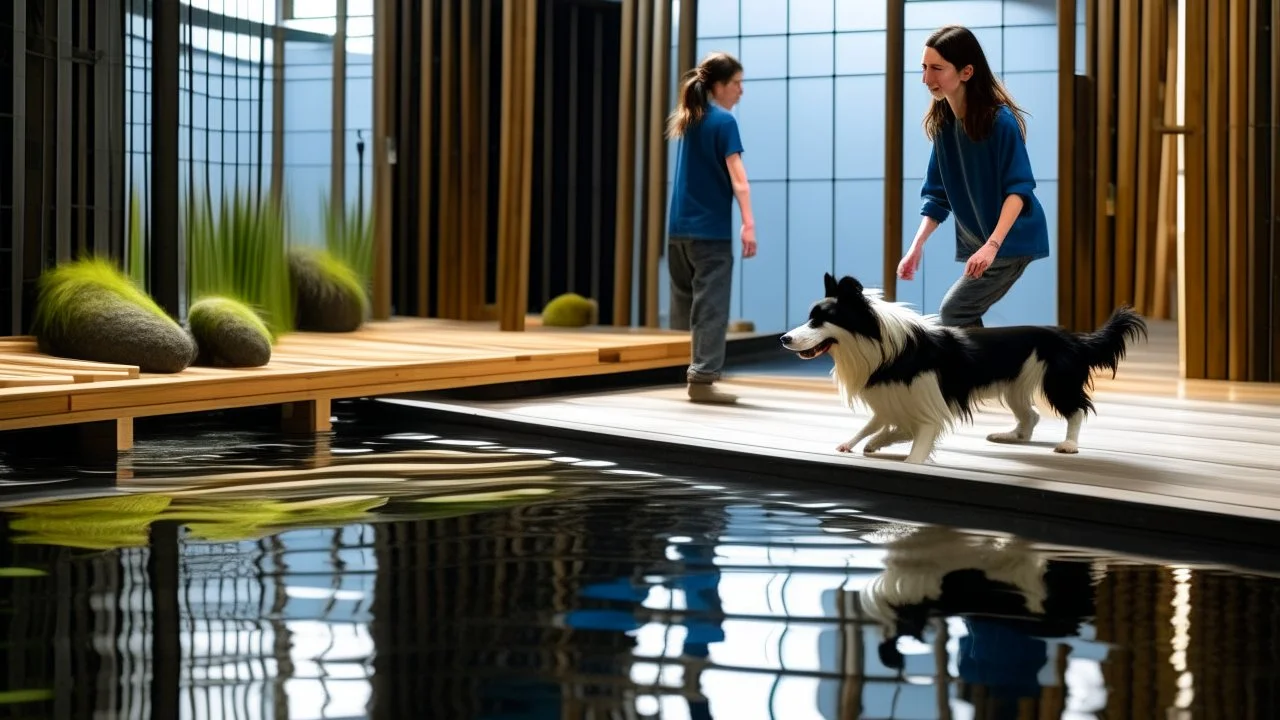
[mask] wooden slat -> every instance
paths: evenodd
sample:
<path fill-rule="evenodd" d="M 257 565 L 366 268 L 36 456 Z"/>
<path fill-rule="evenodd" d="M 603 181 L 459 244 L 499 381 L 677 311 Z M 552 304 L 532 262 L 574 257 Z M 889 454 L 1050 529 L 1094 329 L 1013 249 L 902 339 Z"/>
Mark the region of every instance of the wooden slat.
<path fill-rule="evenodd" d="M 1163 115 L 1160 100 L 1160 83 L 1165 54 L 1164 50 L 1165 32 L 1163 11 L 1166 0 L 1141 0 L 1139 29 L 1140 59 L 1137 95 L 1138 104 L 1136 181 L 1134 245 L 1134 297 L 1136 310 L 1145 315 L 1151 315 L 1154 302 L 1155 249 L 1158 242 L 1156 235 L 1160 160 L 1162 137 L 1156 130 L 1156 119 Z"/>
<path fill-rule="evenodd" d="M 1204 60 L 1207 56 L 1206 26 L 1201 20 L 1206 17 L 1206 0 L 1186 0 L 1186 77 L 1184 83 L 1184 118 L 1190 130 L 1184 137 L 1185 149 L 1185 190 L 1184 233 L 1179 255 L 1179 331 L 1181 372 L 1187 377 L 1205 377 L 1207 365 L 1205 325 L 1206 263 L 1206 244 L 1207 210 L 1206 206 L 1207 146 L 1205 138 L 1207 114 L 1207 70 Z"/>
<path fill-rule="evenodd" d="M 507 331 L 523 331 L 527 305 L 532 205 L 532 169 L 537 47 L 538 13 L 536 3 L 503 3 L 503 50 L 501 148 L 500 173 L 498 295 L 500 327 Z"/>
<path fill-rule="evenodd" d="M 1120 0 L 1117 26 L 1119 46 L 1117 53 L 1118 71 L 1116 119 L 1115 128 L 1116 139 L 1115 174 L 1115 211 L 1113 231 L 1111 236 L 1114 255 L 1114 266 L 1112 270 L 1114 293 L 1112 304 L 1134 303 L 1135 252 L 1136 236 L 1141 230 L 1136 221 L 1137 197 L 1140 77 L 1140 0 Z M 1109 315 L 1110 308 L 1100 306 L 1098 312 Z"/>
<path fill-rule="evenodd" d="M 1280 274 L 1280 225 L 1276 216 L 1280 206 L 1280 125 L 1280 1 L 1270 0 L 1270 74 L 1269 93 L 1270 97 L 1269 136 L 1269 182 L 1265 185 L 1270 192 L 1270 204 L 1271 212 L 1268 224 L 1268 236 L 1265 240 L 1268 260 L 1264 266 L 1269 268 L 1268 282 L 1270 294 L 1270 300 L 1265 327 L 1269 328 L 1270 339 L 1265 343 L 1268 347 L 1269 358 L 1267 378 L 1273 381 L 1280 379 L 1280 329 L 1280 289 L 1277 285 Z"/>
<path fill-rule="evenodd" d="M 1115 271 L 1113 264 L 1113 236 L 1111 218 L 1111 182 L 1113 163 L 1110 141 L 1114 104 L 1113 100 L 1115 88 L 1114 76 L 1117 66 L 1115 47 L 1117 36 L 1116 19 L 1116 0 L 1097 0 L 1096 144 L 1095 179 L 1095 202 L 1094 303 L 1092 324 L 1100 325 L 1109 314 L 1113 296 L 1112 290 Z"/>
<path fill-rule="evenodd" d="M 1056 252 L 1058 256 L 1058 292 L 1057 305 L 1060 325 L 1074 328 L 1075 322 L 1073 301 L 1078 291 L 1073 286 L 1076 249 L 1074 220 L 1076 170 L 1074 164 L 1075 157 L 1076 133 L 1060 130 L 1058 136 L 1058 215 Z M 1072 128 L 1076 127 L 1076 26 L 1077 0 L 1057 0 L 1058 61 L 1058 128 Z M 885 272 L 891 272 L 886 255 Z M 898 77 L 902 74 L 886 73 L 886 77 Z M 901 130 L 901 118 L 893 124 Z M 892 277 L 885 275 L 886 287 Z M 901 238 L 901 227 L 897 232 Z"/>
<path fill-rule="evenodd" d="M 888 0 L 886 4 L 886 72 L 884 117 L 885 121 L 884 189 L 883 220 L 884 224 L 882 270 L 883 293 L 886 300 L 895 301 L 897 284 L 896 269 L 903 253 L 903 222 L 902 218 L 903 198 L 903 82 L 905 74 L 904 60 L 905 0 Z"/>
<path fill-rule="evenodd" d="M 1265 74 L 1269 56 L 1260 52 L 1269 45 L 1264 37 L 1259 38 L 1261 25 L 1269 0 L 1248 0 L 1249 22 L 1246 52 L 1249 59 L 1247 98 L 1247 115 L 1250 125 L 1246 136 L 1247 176 L 1245 204 L 1249 223 L 1247 231 L 1247 262 L 1250 269 L 1246 283 L 1247 302 L 1246 313 L 1248 328 L 1247 352 L 1248 356 L 1248 374 L 1255 378 L 1266 365 L 1266 345 L 1262 340 L 1269 332 L 1266 324 L 1258 322 L 1268 314 L 1261 311 L 1269 295 L 1265 275 L 1260 274 L 1263 236 L 1259 219 L 1266 216 L 1259 212 L 1260 207 L 1266 207 L 1266 198 L 1259 191 L 1260 168 L 1269 165 L 1268 157 L 1259 157 L 1268 147 L 1265 124 L 1258 119 L 1268 116 L 1264 111 L 1266 103 L 1265 92 L 1259 83 L 1259 71 Z"/>
<path fill-rule="evenodd" d="M 518 155 L 514 146 L 513 130 L 519 118 L 513 98 L 516 90 L 515 68 L 519 34 L 516 25 L 518 14 L 517 3 L 503 0 L 501 28 L 501 75 L 499 135 L 499 157 L 498 244 L 499 262 L 497 276 L 497 300 L 500 323 L 505 329 L 511 324 L 509 306 L 514 302 L 511 273 L 509 267 L 512 255 L 511 247 L 515 231 L 513 226 L 516 222 L 517 194 L 515 165 Z"/>
<path fill-rule="evenodd" d="M 478 247 L 476 251 L 483 279 L 476 291 L 480 306 L 471 319 L 477 321 L 486 320 L 491 309 L 487 302 L 487 291 L 490 286 L 487 268 L 489 230 L 492 216 L 490 205 L 490 162 L 491 116 L 493 111 L 491 106 L 492 70 L 492 33 L 494 0 L 479 0 L 481 7 L 480 29 L 481 35 L 480 50 L 480 77 L 479 110 L 480 126 L 483 130 L 479 137 L 479 167 L 475 178 L 480 189 L 476 209 L 477 217 L 475 242 Z"/>
<path fill-rule="evenodd" d="M 647 210 L 648 214 L 645 250 L 644 316 L 643 326 L 656 327 L 660 326 L 659 307 L 659 263 L 666 230 L 667 146 L 661 140 L 669 105 L 670 87 L 671 27 L 670 17 L 671 0 L 657 0 L 653 7 L 653 21 L 650 64 L 652 69 L 650 76 Z"/>
<path fill-rule="evenodd" d="M 419 193 L 417 208 L 418 221 L 417 254 L 417 301 L 418 315 L 426 317 L 430 310 L 430 293 L 432 285 L 430 255 L 433 237 L 438 237 L 434 231 L 433 194 L 435 186 L 433 169 L 434 153 L 434 110 L 436 103 L 434 62 L 435 44 L 435 20 L 437 0 L 421 0 L 420 80 L 419 145 L 418 173 Z"/>
<path fill-rule="evenodd" d="M 483 125 L 479 124 L 479 108 L 478 95 L 486 85 L 482 85 L 479 73 L 479 49 L 477 39 L 477 28 L 480 24 L 480 0 L 461 0 L 459 44 L 460 74 L 460 177 L 459 252 L 460 260 L 458 274 L 460 285 L 457 290 L 460 319 L 470 320 L 477 319 L 483 305 L 486 282 L 482 226 L 484 206 L 483 200 L 484 188 L 480 183 L 480 150 Z"/>
<path fill-rule="evenodd" d="M 1229 76 L 1227 83 L 1227 202 L 1225 206 L 1227 218 L 1227 298 L 1228 316 L 1226 323 L 1229 339 L 1227 346 L 1227 378 L 1233 380 L 1248 380 L 1247 304 L 1248 300 L 1248 231 L 1251 221 L 1247 199 L 1248 174 L 1247 141 L 1249 122 L 1249 93 L 1248 84 L 1250 59 L 1248 38 L 1249 6 L 1244 0 L 1223 4 L 1228 15 L 1227 71 Z"/>
<path fill-rule="evenodd" d="M 346 49 L 348 18 L 348 0 L 335 0 L 335 16 L 336 24 L 332 50 L 331 105 L 331 158 L 329 195 L 332 210 L 338 218 L 345 218 L 347 201 L 345 189 L 346 169 L 347 117 L 347 74 Z"/>
<path fill-rule="evenodd" d="M 1155 230 L 1155 244 L 1153 265 L 1151 317 L 1159 319 L 1171 318 L 1171 296 L 1170 281 L 1177 271 L 1176 264 L 1178 230 L 1177 219 L 1178 211 L 1177 200 L 1179 135 L 1159 134 L 1159 178 L 1157 191 Z M 1165 72 L 1161 113 L 1161 121 L 1164 126 L 1171 127 L 1177 124 L 1177 51 L 1179 32 L 1176 0 L 1165 0 L 1163 36 L 1165 45 Z"/>
<path fill-rule="evenodd" d="M 555 152 L 556 106 L 554 93 L 558 78 L 570 84 L 568 122 L 571 126 L 567 134 L 571 146 L 575 141 L 573 124 L 577 114 L 571 110 L 576 107 L 576 72 L 574 68 L 575 53 L 570 51 L 568 67 L 562 69 L 556 64 L 554 48 L 558 39 L 555 19 L 556 9 L 553 3 L 545 3 L 542 10 L 545 14 L 543 46 L 545 50 L 545 67 L 542 88 L 542 127 L 541 150 L 542 156 L 540 249 L 540 288 L 539 307 L 545 307 L 552 297 L 553 234 L 554 200 L 560 189 L 553 191 L 555 163 L 551 160 Z M 575 27 L 561 31 L 567 44 L 576 44 Z M 573 182 L 575 165 L 570 162 L 569 183 Z M 572 272 L 568 273 L 570 289 L 572 286 Z M 573 260 L 570 252 L 568 260 Z"/>
<path fill-rule="evenodd" d="M 270 195 L 272 205 L 276 208 L 282 208 L 283 199 L 285 148 L 284 140 L 285 116 L 286 58 L 285 25 L 275 25 L 272 29 L 272 91 L 271 96 L 272 110 L 271 155 L 271 172 Z"/>
<path fill-rule="evenodd" d="M 511 309 L 511 329 L 524 329 L 528 302 L 531 231 L 532 227 L 533 131 L 535 114 L 538 22 L 537 2 L 524 3 L 524 30 L 522 63 L 523 79 L 521 111 L 522 148 L 520 194 L 521 218 L 515 252 L 515 305 Z"/>
<path fill-rule="evenodd" d="M 385 320 L 391 316 L 391 235 L 393 186 L 390 161 L 388 155 L 392 113 L 392 90 L 395 82 L 396 64 L 390 60 L 395 46 L 390 40 L 392 28 L 390 21 L 393 15 L 392 0 L 374 0 L 374 20 L 375 32 L 373 94 L 374 106 L 373 159 L 374 201 L 372 229 L 374 252 L 372 287 L 372 314 L 374 319 Z"/>
<path fill-rule="evenodd" d="M 1083 331 L 1094 329 L 1095 244 L 1096 238 L 1095 211 L 1096 195 L 1095 164 L 1097 123 L 1095 119 L 1095 78 L 1076 78 L 1076 111 L 1074 124 L 1082 129 L 1075 141 L 1075 205 L 1069 209 L 1075 217 L 1073 224 L 1073 283 L 1071 287 L 1073 311 L 1070 315 L 1070 324 L 1064 324 L 1068 329 Z M 1087 0 L 1090 8 L 1096 6 L 1097 0 Z"/>
<path fill-rule="evenodd" d="M 439 108 L 438 146 L 436 193 L 439 207 L 435 237 L 437 244 L 436 282 L 437 286 L 437 317 L 461 319 L 458 294 L 460 251 L 459 225 L 458 142 L 457 118 L 459 111 L 458 86 L 458 39 L 456 11 L 461 0 L 440 0 L 440 66 L 438 102 Z"/>
<path fill-rule="evenodd" d="M 1228 333 L 1227 318 L 1227 255 L 1228 247 L 1226 202 L 1228 169 L 1226 151 L 1227 127 L 1227 50 L 1226 3 L 1211 1 L 1207 5 L 1207 52 L 1203 57 L 1187 53 L 1188 62 L 1196 62 L 1197 57 L 1203 58 L 1200 62 L 1207 63 L 1206 110 L 1207 119 L 1204 136 L 1207 172 L 1205 179 L 1206 228 L 1204 237 L 1206 261 L 1206 303 L 1204 323 L 1204 341 L 1206 357 L 1206 377 L 1213 379 L 1226 379 Z"/>
<path fill-rule="evenodd" d="M 615 246 L 613 325 L 630 326 L 631 310 L 634 240 L 633 229 L 635 206 L 635 155 L 631 149 L 635 147 L 636 136 L 634 96 L 630 90 L 636 82 L 636 37 L 639 0 L 623 0 L 620 38 L 619 101 Z"/>

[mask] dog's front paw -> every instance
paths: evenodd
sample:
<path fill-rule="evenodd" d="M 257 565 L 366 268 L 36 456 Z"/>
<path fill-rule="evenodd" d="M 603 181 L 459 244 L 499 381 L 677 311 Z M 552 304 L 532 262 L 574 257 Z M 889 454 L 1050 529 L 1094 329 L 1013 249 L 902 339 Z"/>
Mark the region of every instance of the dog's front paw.
<path fill-rule="evenodd" d="M 840 453 L 848 453 L 852 452 L 856 442 L 852 441 L 847 441 L 837 446 L 836 450 Z"/>
<path fill-rule="evenodd" d="M 1065 440 L 1054 447 L 1054 453 L 1071 454 L 1075 454 L 1079 452 L 1078 445 L 1075 441 Z"/>
<path fill-rule="evenodd" d="M 1028 442 L 1030 438 L 1028 436 L 1021 434 L 1016 431 L 1010 431 L 1008 432 L 999 432 L 989 434 L 986 439 L 990 442 L 994 443 L 1011 444 L 1019 444 Z"/>
<path fill-rule="evenodd" d="M 869 455 L 873 454 L 884 448 L 885 444 L 873 442 L 868 442 L 863 449 L 863 455 Z"/>

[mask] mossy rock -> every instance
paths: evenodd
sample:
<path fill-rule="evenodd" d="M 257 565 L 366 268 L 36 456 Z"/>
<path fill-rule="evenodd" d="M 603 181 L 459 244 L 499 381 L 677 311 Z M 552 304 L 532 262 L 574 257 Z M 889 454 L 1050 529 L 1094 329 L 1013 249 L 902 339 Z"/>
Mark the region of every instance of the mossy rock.
<path fill-rule="evenodd" d="M 199 300 L 191 306 L 188 315 L 188 324 L 199 348 L 196 364 L 223 367 L 259 367 L 268 364 L 272 353 L 272 335 L 263 320 L 248 305 L 228 297 L 210 296 Z"/>
<path fill-rule="evenodd" d="M 360 328 L 369 313 L 369 298 L 356 273 L 339 259 L 325 250 L 299 249 L 289 250 L 289 273 L 295 299 L 297 329 L 305 331 L 332 332 L 350 332 Z"/>
<path fill-rule="evenodd" d="M 109 260 L 94 258 L 60 264 L 44 273 L 39 280 L 32 331 L 42 352 L 68 358 L 137 366 L 144 372 L 177 373 L 191 365 L 198 353 L 194 339 Z"/>
<path fill-rule="evenodd" d="M 570 327 L 581 327 L 598 324 L 598 305 L 595 300 L 586 298 L 575 293 L 564 293 L 552 299 L 543 309 L 541 317 L 543 326 Z"/>

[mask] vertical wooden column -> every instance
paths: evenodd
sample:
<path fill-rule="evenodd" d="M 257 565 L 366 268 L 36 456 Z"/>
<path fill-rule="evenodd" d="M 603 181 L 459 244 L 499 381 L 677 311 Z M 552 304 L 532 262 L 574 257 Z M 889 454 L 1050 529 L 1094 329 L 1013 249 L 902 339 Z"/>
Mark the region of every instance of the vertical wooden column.
<path fill-rule="evenodd" d="M 1178 188 L 1180 135 L 1169 132 L 1159 134 L 1159 163 L 1156 210 L 1154 262 L 1150 314 L 1156 318 L 1172 318 L 1172 292 L 1178 285 L 1176 260 L 1179 228 L 1178 223 Z M 1165 77 L 1161 111 L 1163 128 L 1171 128 L 1178 124 L 1178 44 L 1180 35 L 1177 4 L 1179 0 L 1165 0 Z"/>
<path fill-rule="evenodd" d="M 498 312 L 500 329 L 506 331 L 523 331 L 527 309 L 530 227 L 531 221 L 532 145 L 538 18 L 537 3 L 520 0 L 503 0 L 501 102 L 498 229 Z"/>
<path fill-rule="evenodd" d="M 458 294 L 460 244 L 458 219 L 459 203 L 458 104 L 458 52 L 459 38 L 456 24 L 458 0 L 443 0 L 440 4 L 440 17 L 439 92 L 437 97 L 439 117 L 438 173 L 435 185 L 438 205 L 436 285 L 437 289 L 437 317 L 456 319 L 460 317 Z"/>
<path fill-rule="evenodd" d="M 1205 23 L 1207 19 L 1207 0 L 1186 0 L 1185 58 L 1186 62 L 1184 117 L 1189 130 L 1184 139 L 1185 167 L 1185 200 L 1183 240 L 1179 247 L 1179 337 L 1180 369 L 1184 377 L 1205 377 L 1207 371 L 1204 302 L 1207 285 L 1205 274 L 1206 192 L 1207 159 L 1205 138 L 1207 79 L 1206 57 L 1207 43 Z"/>
<path fill-rule="evenodd" d="M 339 223 L 346 217 L 346 195 L 345 190 L 346 168 L 346 99 L 347 73 L 346 50 L 348 11 L 348 0 L 336 0 L 335 5 L 336 28 L 333 43 L 332 67 L 331 142 L 330 194 L 331 211 Z"/>
<path fill-rule="evenodd" d="M 393 186 L 391 170 L 392 114 L 391 102 L 396 68 L 392 59 L 394 49 L 391 20 L 394 0 L 374 0 L 374 124 L 373 161 L 374 201 L 372 229 L 374 250 L 372 308 L 374 319 L 382 320 L 389 319 L 391 312 L 391 235 Z"/>
<path fill-rule="evenodd" d="M 459 214 L 457 219 L 458 257 L 457 317 L 464 320 L 479 320 L 485 300 L 485 244 L 487 220 L 487 197 L 485 180 L 487 167 L 485 150 L 488 124 L 482 120 L 481 95 L 487 95 L 488 86 L 487 76 L 481 74 L 482 60 L 478 31 L 485 29 L 484 16 L 490 3 L 486 0 L 465 0 L 461 3 L 460 32 L 458 36 L 460 114 L 459 131 Z"/>
<path fill-rule="evenodd" d="M 897 266 L 903 253 L 903 124 L 904 120 L 903 97 L 905 77 L 905 0 L 889 0 L 886 4 L 886 67 L 884 177 L 884 224 L 882 274 L 884 298 L 889 301 L 896 300 Z"/>
<path fill-rule="evenodd" d="M 178 0 L 156 0 L 152 5 L 152 57 L 150 99 L 151 115 L 151 169 L 149 206 L 151 213 L 148 248 L 150 255 L 146 264 L 150 275 L 148 289 L 159 305 L 173 318 L 181 316 L 180 299 L 185 275 L 181 262 L 179 224 L 179 44 L 181 7 Z"/>
<path fill-rule="evenodd" d="M 1059 323 L 1067 327 L 1075 326 L 1073 277 L 1076 263 L 1075 220 L 1075 208 L 1076 104 L 1076 28 L 1077 0 L 1057 0 L 1058 70 L 1058 202 L 1057 245 L 1055 249 L 1058 260 L 1058 307 Z"/>
<path fill-rule="evenodd" d="M 420 55 L 419 148 L 418 167 L 419 193 L 416 211 L 418 216 L 417 259 L 417 314 L 424 317 L 429 314 L 429 302 L 431 286 L 430 263 L 430 249 L 435 232 L 431 221 L 433 202 L 434 120 L 435 94 L 435 20 L 437 0 L 421 0 Z"/>
<path fill-rule="evenodd" d="M 11 186 L 13 202 L 11 232 L 10 316 L 9 321 L 12 334 L 23 333 L 23 298 L 26 234 L 26 135 L 27 118 L 26 99 L 27 50 L 27 3 L 15 1 L 12 5 L 13 37 L 13 65 L 11 70 L 13 78 L 12 168 L 0 168 L 0 172 L 11 172 Z"/>
<path fill-rule="evenodd" d="M 670 100 L 671 72 L 670 64 L 671 36 L 671 0 L 656 0 L 653 7 L 651 39 L 649 112 L 648 116 L 647 223 L 644 270 L 643 326 L 659 327 L 659 263 L 666 233 L 667 177 L 668 147 L 663 140 L 666 117 L 671 108 Z"/>
<path fill-rule="evenodd" d="M 1097 0 L 1096 114 L 1096 142 L 1094 202 L 1095 211 L 1093 304 L 1091 321 L 1080 320 L 1084 327 L 1097 326 L 1105 320 L 1112 304 L 1115 269 L 1112 264 L 1113 162 L 1110 138 L 1112 134 L 1115 90 L 1117 21 L 1116 0 Z"/>
<path fill-rule="evenodd" d="M 636 163 L 636 139 L 635 98 L 631 90 L 636 84 L 637 72 L 636 35 L 640 0 L 622 0 L 622 14 L 620 40 L 619 99 L 619 111 L 615 243 L 614 301 L 613 325 L 626 326 L 631 324 L 632 308 Z"/>
<path fill-rule="evenodd" d="M 1226 57 L 1228 72 L 1225 114 L 1227 122 L 1226 133 L 1226 204 L 1228 249 L 1226 258 L 1227 292 L 1227 331 L 1230 339 L 1227 345 L 1226 376 L 1233 379 L 1249 379 L 1248 356 L 1248 291 L 1250 274 L 1247 262 L 1250 228 L 1248 196 L 1249 176 L 1249 159 L 1246 153 L 1249 122 L 1250 68 L 1249 41 L 1249 1 L 1225 2 L 1227 31 Z"/>
<path fill-rule="evenodd" d="M 271 180 L 269 193 L 272 205 L 276 208 L 281 208 L 283 201 L 284 171 L 285 105 L 286 55 L 285 28 L 282 24 L 272 27 L 272 89 L 271 93 L 272 113 L 271 158 Z"/>

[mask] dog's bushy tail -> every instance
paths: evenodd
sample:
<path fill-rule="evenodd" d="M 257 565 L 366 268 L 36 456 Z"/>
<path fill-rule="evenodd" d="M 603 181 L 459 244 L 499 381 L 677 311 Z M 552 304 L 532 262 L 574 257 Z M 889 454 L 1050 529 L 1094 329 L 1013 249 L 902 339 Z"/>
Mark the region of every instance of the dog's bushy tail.
<path fill-rule="evenodd" d="M 1125 357 L 1129 344 L 1141 337 L 1147 338 L 1147 326 L 1145 320 L 1131 306 L 1125 305 L 1115 309 L 1110 317 L 1099 330 L 1089 333 L 1083 333 L 1078 336 L 1087 362 L 1091 370 L 1110 369 L 1114 378 L 1117 371 L 1119 362 Z"/>

